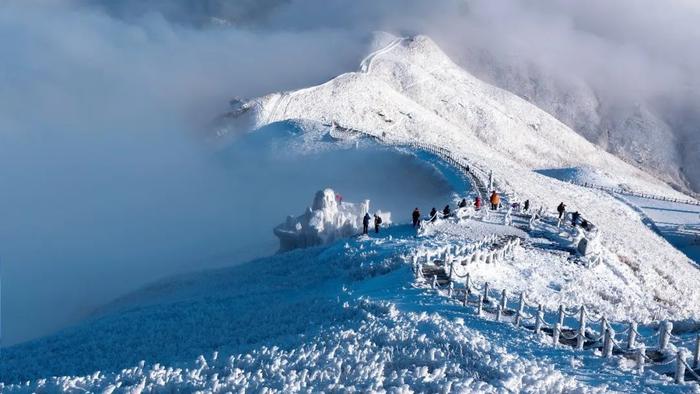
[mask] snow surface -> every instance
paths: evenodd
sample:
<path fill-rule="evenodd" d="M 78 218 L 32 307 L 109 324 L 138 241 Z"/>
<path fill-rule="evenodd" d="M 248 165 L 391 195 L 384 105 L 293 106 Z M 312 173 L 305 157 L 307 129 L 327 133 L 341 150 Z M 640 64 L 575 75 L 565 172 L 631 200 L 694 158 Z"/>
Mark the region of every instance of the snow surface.
<path fill-rule="evenodd" d="M 511 257 L 493 265 L 475 261 L 464 266 L 476 281 L 489 281 L 495 289 L 527 292 L 528 298 L 552 311 L 560 305 L 585 305 L 589 311 L 619 322 L 633 319 L 645 324 L 660 319 L 687 319 L 688 327 L 700 318 L 700 275 L 689 259 L 644 224 L 641 210 L 605 192 L 583 188 L 534 172 L 541 169 L 584 168 L 601 169 L 610 182 L 657 194 L 682 196 L 654 178 L 597 149 L 550 116 L 507 92 L 491 87 L 459 69 L 426 37 L 403 39 L 385 36 L 357 73 L 345 74 L 317 87 L 268 96 L 245 103 L 247 111 L 221 119 L 218 135 L 235 134 L 239 128 L 297 119 L 307 133 L 299 136 L 299 150 L 319 148 L 321 141 L 335 141 L 330 130 L 321 125 L 334 121 L 344 127 L 364 131 L 388 142 L 409 145 L 413 140 L 438 145 L 482 170 L 493 171 L 497 186 L 509 203 L 529 199 L 533 211 L 566 201 L 569 211 L 578 210 L 596 225 L 601 250 L 586 258 L 574 253 L 578 232 L 546 215 L 530 224 L 528 216 L 512 212 L 515 227 L 502 225 L 507 221 L 503 213 L 469 212 L 470 219 L 449 219 L 425 224 L 418 232 L 408 225 L 392 225 L 377 235 L 359 236 L 322 246 L 294 250 L 233 267 L 181 276 L 158 282 L 105 308 L 110 313 L 48 337 L 3 349 L 0 376 L 2 392 L 69 391 L 139 392 L 192 391 L 313 392 L 325 391 L 444 392 L 700 392 L 696 384 L 680 386 L 653 371 L 637 376 L 628 362 L 616 357 L 605 361 L 593 352 L 551 347 L 546 339 L 534 337 L 530 331 L 481 319 L 470 310 L 426 288 L 416 280 L 411 269 L 412 255 L 478 242 L 487 235 L 516 236 L 523 240 Z M 445 165 L 423 151 L 414 153 L 439 167 Z M 333 143 L 364 145 L 361 139 Z M 458 185 L 459 175 L 446 176 Z"/>
<path fill-rule="evenodd" d="M 682 251 L 690 258 L 694 260 L 696 264 L 700 265 L 700 206 L 696 205 L 651 199 L 627 195 L 621 195 L 620 198 L 624 201 L 637 208 L 647 221 L 657 232 Z"/>
<path fill-rule="evenodd" d="M 614 175 L 608 173 L 604 170 L 587 166 L 583 166 L 579 167 L 543 169 L 536 170 L 536 172 L 546 176 L 566 182 L 581 184 L 590 184 L 605 187 L 618 187 L 620 185 L 614 181 Z"/>
<path fill-rule="evenodd" d="M 443 392 L 648 392 L 681 390 L 669 378 L 650 372 L 641 377 L 629 371 L 630 367 L 618 360 L 605 362 L 592 352 L 552 347 L 546 340 L 533 337 L 531 332 L 480 319 L 473 311 L 414 284 L 414 277 L 407 257 L 418 251 L 469 242 L 492 233 L 525 235 L 513 227 L 468 220 L 463 222 L 443 221 L 430 225 L 431 231 L 417 238 L 410 225 L 392 226 L 380 237 L 358 237 L 326 246 L 297 250 L 230 268 L 181 277 L 153 285 L 142 292 L 150 301 L 122 306 L 125 310 L 51 337 L 5 350 L 0 372 L 5 382 L 3 393 L 63 390 L 121 392 L 211 391 L 308 392 L 330 391 Z M 510 259 L 490 270 L 525 270 L 534 260 L 575 276 L 586 269 L 548 251 L 527 244 Z M 533 269 L 529 280 L 523 279 L 533 298 L 554 299 L 549 271 Z M 614 306 L 614 301 L 595 295 L 588 302 Z M 486 275 L 489 270 L 474 266 L 475 275 Z M 588 284 L 574 281 L 561 291 Z M 618 307 L 620 316 L 628 312 L 626 307 Z"/>
<path fill-rule="evenodd" d="M 610 266 L 640 286 L 639 291 L 653 294 L 674 318 L 700 316 L 700 292 L 694 291 L 700 280 L 700 273 L 687 257 L 643 223 L 640 213 L 624 202 L 602 191 L 587 189 L 540 174 L 533 170 L 575 168 L 584 168 L 586 174 L 604 174 L 606 184 L 620 185 L 630 190 L 672 197 L 688 198 L 657 179 L 598 148 L 542 110 L 512 94 L 482 82 L 458 67 L 426 36 L 399 38 L 379 34 L 376 50 L 363 61 L 360 71 L 341 75 L 321 85 L 290 92 L 277 93 L 247 101 L 249 109 L 245 117 L 223 117 L 216 130 L 217 137 L 234 136 L 250 127 L 261 127 L 270 123 L 293 119 L 338 125 L 374 135 L 388 143 L 410 143 L 415 141 L 445 147 L 455 157 L 464 157 L 477 168 L 493 172 L 497 187 L 514 201 L 529 199 L 534 210 L 540 207 L 552 210 L 561 202 L 565 202 L 569 211 L 579 211 L 599 229 L 601 244 L 607 252 Z"/>

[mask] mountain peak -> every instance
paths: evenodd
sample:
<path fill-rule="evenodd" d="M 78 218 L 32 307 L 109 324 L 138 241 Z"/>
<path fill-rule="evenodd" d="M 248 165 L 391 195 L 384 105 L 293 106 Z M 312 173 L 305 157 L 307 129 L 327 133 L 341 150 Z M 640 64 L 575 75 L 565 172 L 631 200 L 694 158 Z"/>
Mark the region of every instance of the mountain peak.
<path fill-rule="evenodd" d="M 454 63 L 433 40 L 426 36 L 396 37 L 386 33 L 377 33 L 374 39 L 374 49 L 360 63 L 358 71 L 342 74 L 322 84 L 294 91 L 274 93 L 240 103 L 235 110 L 222 116 L 215 129 L 217 136 L 233 135 L 262 127 L 271 123 L 290 120 L 303 120 L 329 124 L 333 123 L 379 136 L 391 141 L 418 141 L 458 146 L 478 164 L 493 167 L 495 162 L 508 167 L 513 165 L 531 169 L 589 166 L 608 170 L 618 176 L 618 182 L 645 190 L 655 189 L 661 194 L 674 192 L 665 184 L 597 147 L 547 113 L 522 98 L 480 80 Z"/>

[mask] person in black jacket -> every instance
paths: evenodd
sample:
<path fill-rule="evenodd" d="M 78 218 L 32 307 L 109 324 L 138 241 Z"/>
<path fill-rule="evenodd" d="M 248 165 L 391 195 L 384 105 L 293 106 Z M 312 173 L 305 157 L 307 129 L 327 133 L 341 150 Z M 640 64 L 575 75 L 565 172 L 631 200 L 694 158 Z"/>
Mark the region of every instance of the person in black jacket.
<path fill-rule="evenodd" d="M 418 208 L 416 207 L 413 212 L 412 214 L 412 218 L 413 226 L 414 228 L 418 226 L 420 219 L 420 212 Z"/>
<path fill-rule="evenodd" d="M 529 211 L 530 203 L 529 199 L 524 202 L 523 211 L 525 212 Z"/>
<path fill-rule="evenodd" d="M 576 227 L 580 218 L 581 214 L 577 211 L 576 211 L 572 213 L 571 222 L 572 227 Z"/>
<path fill-rule="evenodd" d="M 371 217 L 370 216 L 367 212 L 363 218 L 363 234 L 368 234 L 368 228 Z"/>
<path fill-rule="evenodd" d="M 559 219 L 561 219 L 565 211 L 566 205 L 562 202 L 558 205 L 557 210 Z"/>
<path fill-rule="evenodd" d="M 375 213 L 374 217 L 375 233 L 379 234 L 379 229 L 382 222 L 382 220 L 380 216 L 376 214 Z"/>
<path fill-rule="evenodd" d="M 437 219 L 437 211 L 435 207 L 433 207 L 430 213 L 430 217 L 431 217 L 430 221 L 433 222 Z"/>
<path fill-rule="evenodd" d="M 447 204 L 443 210 L 443 217 L 449 217 L 450 215 L 450 208 Z"/>
<path fill-rule="evenodd" d="M 465 208 L 467 206 L 467 202 L 465 198 L 463 198 L 459 204 L 458 207 L 461 208 Z"/>

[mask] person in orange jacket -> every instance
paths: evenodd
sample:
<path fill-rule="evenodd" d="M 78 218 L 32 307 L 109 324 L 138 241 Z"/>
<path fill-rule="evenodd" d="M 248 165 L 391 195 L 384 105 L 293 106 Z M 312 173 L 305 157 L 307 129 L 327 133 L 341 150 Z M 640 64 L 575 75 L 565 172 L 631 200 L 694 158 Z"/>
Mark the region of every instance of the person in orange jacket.
<path fill-rule="evenodd" d="M 499 205 L 500 205 L 500 197 L 496 191 L 494 190 L 491 195 L 490 197 L 491 209 L 493 210 L 497 210 Z"/>

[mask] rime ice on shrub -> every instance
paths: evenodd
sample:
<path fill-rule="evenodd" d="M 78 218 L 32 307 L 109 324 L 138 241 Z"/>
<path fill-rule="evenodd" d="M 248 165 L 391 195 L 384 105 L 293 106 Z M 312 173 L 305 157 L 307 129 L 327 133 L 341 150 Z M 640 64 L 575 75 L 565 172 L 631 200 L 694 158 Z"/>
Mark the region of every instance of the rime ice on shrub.
<path fill-rule="evenodd" d="M 297 217 L 288 216 L 286 222 L 275 227 L 274 233 L 280 240 L 280 252 L 293 249 L 326 244 L 330 243 L 340 238 L 349 237 L 359 233 L 362 227 L 362 219 L 365 213 L 369 212 L 369 199 L 359 204 L 344 202 L 339 202 L 335 192 L 329 188 L 316 192 L 312 206 L 307 208 L 306 212 Z M 378 212 L 385 224 L 390 224 L 390 213 Z"/>

